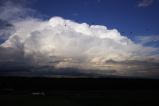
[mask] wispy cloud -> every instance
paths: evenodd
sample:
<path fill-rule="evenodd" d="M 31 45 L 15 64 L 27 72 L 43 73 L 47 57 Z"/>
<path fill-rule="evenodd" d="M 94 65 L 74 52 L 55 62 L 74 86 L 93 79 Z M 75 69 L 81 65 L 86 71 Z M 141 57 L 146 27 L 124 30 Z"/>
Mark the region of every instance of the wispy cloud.
<path fill-rule="evenodd" d="M 153 4 L 154 2 L 154 0 L 139 0 L 138 7 L 147 7 Z"/>
<path fill-rule="evenodd" d="M 136 37 L 136 40 L 142 44 L 146 44 L 150 43 L 159 42 L 159 36 L 155 35 L 151 35 L 153 36 L 140 36 Z"/>

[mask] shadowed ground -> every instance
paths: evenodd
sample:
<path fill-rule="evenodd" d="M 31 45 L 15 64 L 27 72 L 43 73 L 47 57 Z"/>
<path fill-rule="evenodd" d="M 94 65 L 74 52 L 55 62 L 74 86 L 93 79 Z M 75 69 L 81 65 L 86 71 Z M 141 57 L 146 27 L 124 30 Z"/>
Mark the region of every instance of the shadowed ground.
<path fill-rule="evenodd" d="M 131 106 L 138 105 L 151 105 L 156 104 L 159 97 L 158 80 L 148 79 L 116 78 L 91 79 L 85 78 L 37 78 L 15 77 L 0 77 L 0 104 L 4 104 L 1 106 L 8 106 L 12 105 L 21 106 L 56 106 L 68 105 L 75 106 L 93 106 L 91 105 L 99 106 L 103 106 L 109 105 L 107 106 L 116 105 L 127 105 Z"/>

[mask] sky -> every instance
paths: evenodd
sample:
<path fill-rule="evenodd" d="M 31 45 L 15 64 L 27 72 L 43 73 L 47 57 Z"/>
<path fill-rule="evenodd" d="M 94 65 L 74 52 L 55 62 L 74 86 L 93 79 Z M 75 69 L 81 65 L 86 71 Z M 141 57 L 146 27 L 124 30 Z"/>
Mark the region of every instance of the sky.
<path fill-rule="evenodd" d="M 49 17 L 54 16 L 60 16 L 65 18 L 74 20 L 78 22 L 86 22 L 90 24 L 95 24 L 104 25 L 108 27 L 109 28 L 116 28 L 121 32 L 127 36 L 134 37 L 132 36 L 151 35 L 158 35 L 159 33 L 159 20 L 158 22 L 159 16 L 158 12 L 159 8 L 159 1 L 157 0 L 106 0 L 48 0 L 42 1 L 44 0 L 38 0 L 40 1 L 36 2 L 34 8 Z M 153 1 L 151 2 L 145 2 L 147 1 Z M 144 3 L 143 4 L 143 5 L 140 4 Z"/>
<path fill-rule="evenodd" d="M 82 75 L 99 76 L 113 75 L 122 76 L 151 77 L 159 78 L 159 71 L 158 73 L 159 66 L 159 16 L 158 12 L 159 8 L 159 1 L 157 0 L 109 0 L 34 0 L 30 1 L 22 0 L 0 0 L 0 67 L 3 71 L 0 72 L 1 75 L 40 75 L 45 76 L 56 75 L 69 76 L 76 75 L 84 76 Z"/>
<path fill-rule="evenodd" d="M 159 16 L 158 12 L 159 8 L 159 1 L 157 0 L 122 0 L 118 1 L 114 0 L 44 0 L 35 0 L 27 1 L 27 2 L 23 0 L 16 0 L 16 3 L 22 3 L 28 6 L 29 7 L 34 9 L 44 16 L 41 18 L 48 19 L 53 16 L 60 16 L 64 18 L 73 20 L 77 22 L 85 22 L 89 24 L 104 25 L 111 29 L 114 28 L 118 29 L 122 34 L 136 41 L 136 36 L 158 36 L 159 32 L 159 20 L 158 22 Z M 156 44 L 152 43 L 153 46 L 158 46 L 159 44 L 155 42 L 155 43 Z"/>

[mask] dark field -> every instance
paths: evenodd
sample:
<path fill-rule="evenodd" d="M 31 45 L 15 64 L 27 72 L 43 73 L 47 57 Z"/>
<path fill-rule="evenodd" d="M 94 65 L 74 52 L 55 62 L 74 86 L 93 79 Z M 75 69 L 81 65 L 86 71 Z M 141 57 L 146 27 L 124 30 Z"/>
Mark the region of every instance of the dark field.
<path fill-rule="evenodd" d="M 117 78 L 103 78 L 99 79 L 79 78 L 36 78 L 16 77 L 0 77 L 0 92 L 1 96 L 0 102 L 0 106 L 9 106 L 13 105 L 18 106 L 59 106 L 63 105 L 80 106 L 90 106 L 94 105 L 98 106 L 125 105 L 134 106 L 137 105 L 151 105 L 151 106 L 157 103 L 159 104 L 158 102 L 159 96 L 159 80 L 149 79 Z"/>

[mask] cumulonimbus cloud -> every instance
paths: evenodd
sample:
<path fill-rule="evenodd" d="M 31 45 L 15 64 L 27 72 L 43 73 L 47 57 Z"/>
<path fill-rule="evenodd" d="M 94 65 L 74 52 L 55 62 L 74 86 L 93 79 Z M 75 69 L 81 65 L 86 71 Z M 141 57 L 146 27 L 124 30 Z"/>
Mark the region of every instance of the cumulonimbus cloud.
<path fill-rule="evenodd" d="M 9 18 L 9 22 L 11 23 L 14 28 L 14 30 L 6 40 L 5 42 L 0 45 L 0 63 L 7 62 L 11 61 L 17 63 L 30 64 L 34 66 L 42 66 L 46 65 L 50 67 L 59 68 L 68 68 L 68 67 L 84 69 L 98 69 L 98 70 L 102 69 L 126 70 L 130 69 L 129 65 L 124 65 L 130 63 L 141 61 L 146 61 L 157 62 L 159 61 L 159 57 L 157 53 L 158 52 L 158 48 L 151 47 L 147 47 L 140 44 L 135 43 L 130 39 L 125 36 L 121 35 L 117 29 L 109 29 L 105 26 L 99 25 L 90 25 L 86 23 L 78 23 L 71 20 L 65 19 L 61 17 L 53 17 L 48 20 L 43 20 L 38 18 L 34 18 L 29 16 L 19 20 L 10 21 L 11 18 Z M 139 66 L 135 64 L 136 65 L 131 66 L 131 70 Z M 130 62 L 127 61 L 134 61 Z"/>
<path fill-rule="evenodd" d="M 99 25 L 89 25 L 85 23 L 77 23 L 70 20 L 67 20 L 60 17 L 54 17 L 48 20 L 43 21 L 38 19 L 26 19 L 26 20 L 14 23 L 15 29 L 16 29 L 15 33 L 8 38 L 0 47 L 7 48 L 12 48 L 24 52 L 24 57 L 30 57 L 38 63 L 44 63 L 42 62 L 53 61 L 51 62 L 57 61 L 59 62 L 58 67 L 62 63 L 78 63 L 103 64 L 109 60 L 119 61 L 134 60 L 145 60 L 153 56 L 151 53 L 156 51 L 156 48 L 148 47 L 144 47 L 138 44 L 136 44 L 128 38 L 121 35 L 116 29 L 108 30 L 107 27 Z"/>

